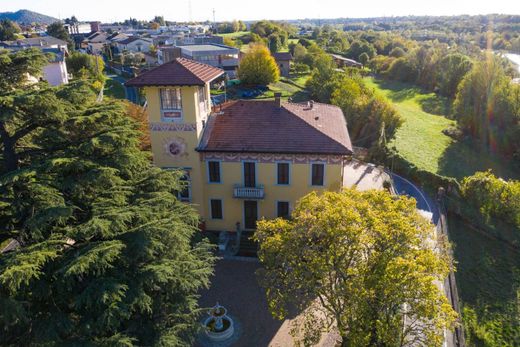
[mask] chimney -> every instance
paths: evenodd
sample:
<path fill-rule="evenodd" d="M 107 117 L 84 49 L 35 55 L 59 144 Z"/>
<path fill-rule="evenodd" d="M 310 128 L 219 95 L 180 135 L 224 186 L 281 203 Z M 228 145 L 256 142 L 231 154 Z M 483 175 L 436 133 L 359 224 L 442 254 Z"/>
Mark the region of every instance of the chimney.
<path fill-rule="evenodd" d="M 275 94 L 274 92 L 275 103 L 277 107 L 281 107 L 281 99 L 282 93 L 280 92 L 276 92 Z"/>

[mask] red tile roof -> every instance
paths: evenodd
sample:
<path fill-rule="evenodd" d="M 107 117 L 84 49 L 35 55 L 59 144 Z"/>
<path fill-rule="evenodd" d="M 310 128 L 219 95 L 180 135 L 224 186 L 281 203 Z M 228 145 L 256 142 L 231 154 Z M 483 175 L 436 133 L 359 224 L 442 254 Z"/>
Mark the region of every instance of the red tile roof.
<path fill-rule="evenodd" d="M 249 152 L 272 153 L 292 153 L 348 155 L 352 154 L 352 147 L 343 113 L 340 108 L 331 105 L 315 103 L 310 107 L 306 104 L 283 102 L 279 107 L 276 101 L 261 101 L 257 100 L 247 101 L 240 100 L 230 102 L 222 106 L 221 111 L 217 108 L 216 115 L 211 116 L 208 122 L 198 150 L 206 152 Z"/>
<path fill-rule="evenodd" d="M 176 58 L 170 62 L 163 64 L 127 81 L 124 85 L 137 87 L 150 86 L 175 86 L 202 85 L 215 79 L 223 74 L 223 70 L 212 66 L 184 58 Z"/>

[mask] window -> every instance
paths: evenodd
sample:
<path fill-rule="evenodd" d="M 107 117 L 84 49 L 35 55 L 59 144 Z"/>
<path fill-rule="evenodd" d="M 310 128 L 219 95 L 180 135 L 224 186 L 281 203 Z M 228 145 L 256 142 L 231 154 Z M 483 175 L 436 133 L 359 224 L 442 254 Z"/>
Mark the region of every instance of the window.
<path fill-rule="evenodd" d="M 214 219 L 223 219 L 222 204 L 222 200 L 218 199 L 212 199 L 210 200 L 211 214 L 211 218 Z"/>
<path fill-rule="evenodd" d="M 220 170 L 220 162 L 216 161 L 208 161 L 208 172 L 209 182 L 212 183 L 221 183 Z"/>
<path fill-rule="evenodd" d="M 323 186 L 324 184 L 324 164 L 320 163 L 315 163 L 311 164 L 311 185 L 316 186 Z"/>
<path fill-rule="evenodd" d="M 180 88 L 165 88 L 161 89 L 160 88 L 161 108 L 163 110 L 181 110 L 182 108 L 181 96 L 181 92 Z"/>
<path fill-rule="evenodd" d="M 178 192 L 178 197 L 180 201 L 185 202 L 190 202 L 191 200 L 191 181 L 189 176 L 189 172 L 188 174 L 182 176 L 180 180 L 183 188 L 182 190 Z"/>
<path fill-rule="evenodd" d="M 207 112 L 207 107 L 208 103 L 207 100 L 207 96 L 206 92 L 205 87 L 199 87 L 198 92 L 199 106 L 200 104 L 201 111 L 206 112 Z"/>
<path fill-rule="evenodd" d="M 247 187 L 256 187 L 256 173 L 255 162 L 244 162 L 243 165 L 243 170 L 244 186 Z"/>
<path fill-rule="evenodd" d="M 277 217 L 282 217 L 280 218 L 288 219 L 289 217 L 289 202 L 285 201 L 278 201 L 277 204 Z"/>
<path fill-rule="evenodd" d="M 277 184 L 280 185 L 288 185 L 289 183 L 289 163 L 277 163 Z"/>

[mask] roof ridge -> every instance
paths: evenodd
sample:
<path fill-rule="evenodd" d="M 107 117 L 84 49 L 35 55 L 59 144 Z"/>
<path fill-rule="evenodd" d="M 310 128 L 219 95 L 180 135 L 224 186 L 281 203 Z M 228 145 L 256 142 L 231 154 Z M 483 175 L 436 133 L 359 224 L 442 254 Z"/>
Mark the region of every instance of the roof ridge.
<path fill-rule="evenodd" d="M 204 83 L 204 81 L 196 74 L 190 69 L 181 62 L 185 60 L 190 62 L 194 62 L 201 65 L 208 65 L 206 64 L 199 63 L 193 60 L 182 57 L 177 57 L 177 58 L 172 61 L 174 61 L 178 63 L 183 68 L 195 77 L 201 82 Z M 208 66 L 210 66 L 209 64 Z"/>

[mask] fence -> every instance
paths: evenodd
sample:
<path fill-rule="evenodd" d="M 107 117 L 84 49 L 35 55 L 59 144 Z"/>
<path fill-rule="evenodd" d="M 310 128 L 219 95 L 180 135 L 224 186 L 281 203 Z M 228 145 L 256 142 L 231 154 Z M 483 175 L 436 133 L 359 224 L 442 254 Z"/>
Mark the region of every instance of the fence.
<path fill-rule="evenodd" d="M 459 321 L 462 318 L 460 305 L 458 291 L 456 283 L 456 279 L 453 270 L 451 270 L 449 275 L 444 285 L 448 288 L 450 301 L 453 308 L 457 313 L 459 317 Z M 442 234 L 449 240 L 448 228 L 447 219 L 447 213 L 444 201 L 440 199 L 440 204 L 438 204 L 439 210 L 439 222 L 437 225 L 438 232 Z M 466 346 L 465 342 L 464 333 L 462 322 L 455 327 L 454 336 L 454 346 L 462 347 Z M 453 259 L 453 254 L 450 249 L 450 255 Z"/>

